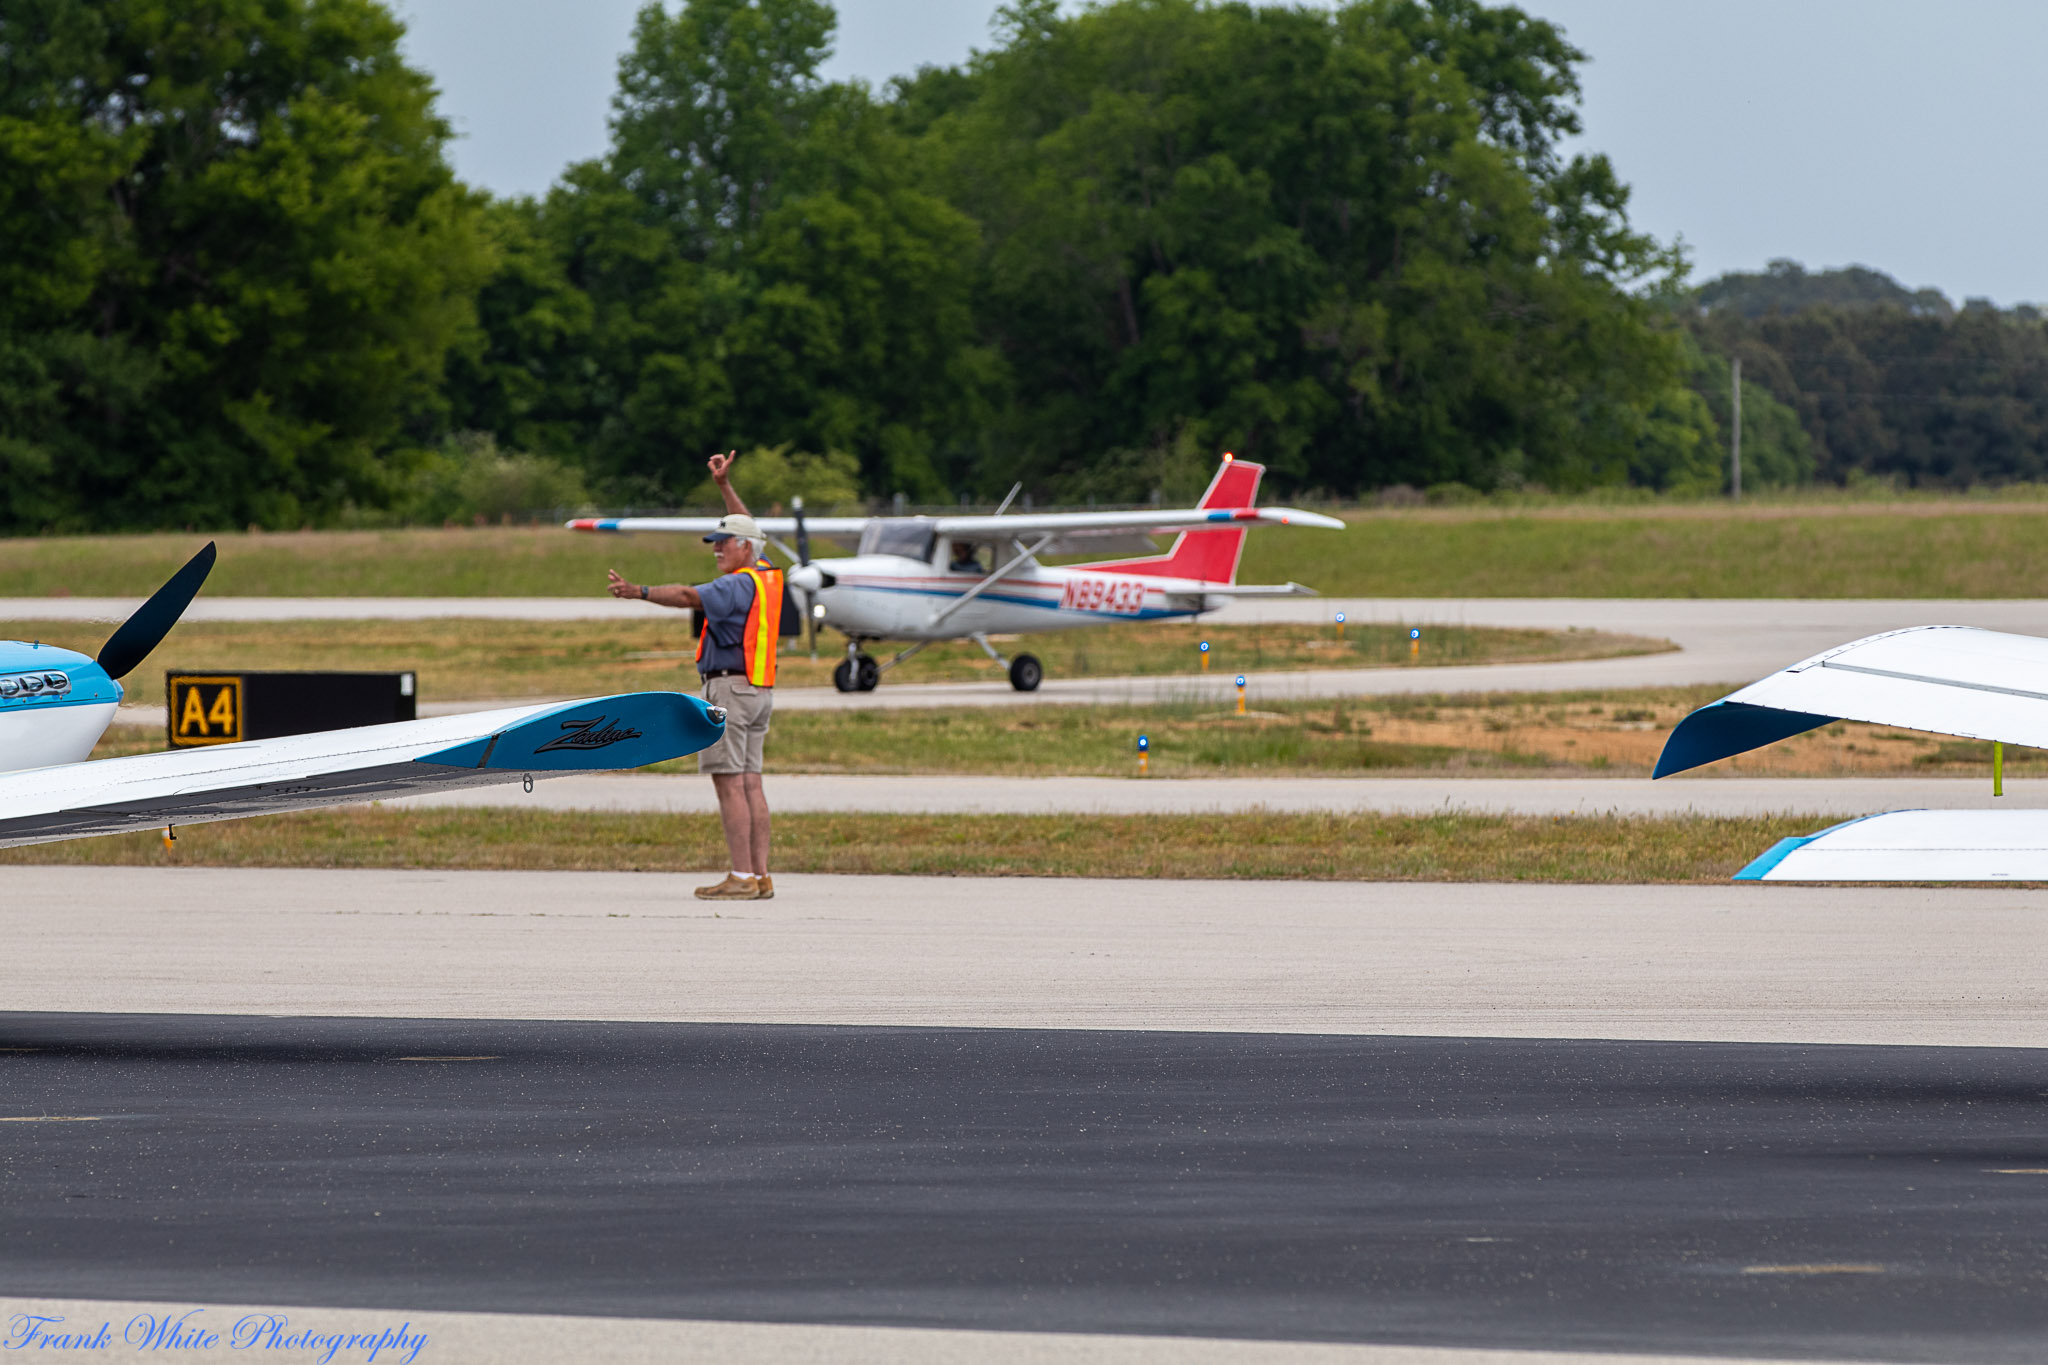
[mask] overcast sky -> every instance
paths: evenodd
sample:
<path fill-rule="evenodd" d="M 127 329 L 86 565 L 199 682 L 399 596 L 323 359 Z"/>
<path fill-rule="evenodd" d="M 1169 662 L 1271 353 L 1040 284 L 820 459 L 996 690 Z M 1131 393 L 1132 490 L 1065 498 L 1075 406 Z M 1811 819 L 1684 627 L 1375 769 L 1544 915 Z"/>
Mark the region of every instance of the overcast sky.
<path fill-rule="evenodd" d="M 2038 66 L 2048 47 L 2048 5 L 2031 0 L 1610 0 L 1533 0 L 1523 7 L 1558 24 L 1593 60 L 1584 68 L 1586 147 L 1608 153 L 1634 191 L 1633 219 L 1664 241 L 1683 234 L 1700 279 L 1786 255 L 1814 268 L 1855 263 L 1887 271 L 1912 288 L 1931 284 L 1957 300 L 1982 295 L 2003 304 L 2048 300 L 2048 261 L 2036 236 L 2048 190 L 2041 177 L 2048 140 L 2048 85 Z M 406 50 L 441 86 L 443 111 L 460 133 L 452 157 L 462 177 L 501 194 L 542 193 L 568 162 L 602 154 L 616 63 L 640 0 L 393 0 L 411 28 Z M 840 34 L 828 75 L 879 82 L 925 63 L 954 63 L 984 44 L 995 0 L 839 0 Z"/>

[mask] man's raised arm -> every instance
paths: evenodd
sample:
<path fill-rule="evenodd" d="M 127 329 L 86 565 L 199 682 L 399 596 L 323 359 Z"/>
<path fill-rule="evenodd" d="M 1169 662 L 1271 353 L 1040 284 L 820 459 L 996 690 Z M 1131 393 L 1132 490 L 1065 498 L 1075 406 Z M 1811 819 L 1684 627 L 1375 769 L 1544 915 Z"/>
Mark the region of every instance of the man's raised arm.
<path fill-rule="evenodd" d="M 730 467 L 737 458 L 735 450 L 723 455 L 712 455 L 707 463 L 713 480 L 720 491 L 728 514 L 746 515 L 749 511 L 730 483 L 729 474 Z"/>

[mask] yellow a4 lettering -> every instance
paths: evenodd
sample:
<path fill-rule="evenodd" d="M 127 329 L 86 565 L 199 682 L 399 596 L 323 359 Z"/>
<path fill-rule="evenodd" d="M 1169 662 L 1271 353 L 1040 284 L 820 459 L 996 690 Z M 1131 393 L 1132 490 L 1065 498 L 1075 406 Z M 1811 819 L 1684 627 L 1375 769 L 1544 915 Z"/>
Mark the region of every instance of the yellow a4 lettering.
<path fill-rule="evenodd" d="M 210 734 L 199 687 L 189 685 L 185 690 L 185 704 L 180 715 L 179 734 Z M 224 690 L 221 698 L 225 701 L 226 694 Z"/>

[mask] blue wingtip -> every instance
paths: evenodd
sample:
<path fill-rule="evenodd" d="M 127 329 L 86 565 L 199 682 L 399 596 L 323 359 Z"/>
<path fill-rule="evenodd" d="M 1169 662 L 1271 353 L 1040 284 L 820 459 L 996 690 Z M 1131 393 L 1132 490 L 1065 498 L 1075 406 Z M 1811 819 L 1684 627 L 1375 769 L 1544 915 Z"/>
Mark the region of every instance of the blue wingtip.
<path fill-rule="evenodd" d="M 428 755 L 416 761 L 450 767 L 505 769 L 542 772 L 615 770 L 642 766 L 698 752 L 716 742 L 724 734 L 724 725 L 699 698 L 675 692 L 645 692 L 588 699 L 546 711 L 499 732 Z"/>
<path fill-rule="evenodd" d="M 1743 881 L 1760 881 L 1788 856 L 1802 847 L 1838 831 L 1877 817 L 1873 814 L 1853 817 L 1836 823 L 1808 836 L 1784 837 L 1763 854 L 1735 874 L 1732 880 Z"/>
<path fill-rule="evenodd" d="M 1763 746 L 1830 723 L 1839 718 L 1722 700 L 1711 703 L 1686 716 L 1667 739 L 1652 774 L 1654 779 L 1690 769 Z"/>
<path fill-rule="evenodd" d="M 1811 842 L 1817 836 L 1783 837 L 1770 849 L 1734 874 L 1732 881 L 1760 881 L 1791 853 Z"/>

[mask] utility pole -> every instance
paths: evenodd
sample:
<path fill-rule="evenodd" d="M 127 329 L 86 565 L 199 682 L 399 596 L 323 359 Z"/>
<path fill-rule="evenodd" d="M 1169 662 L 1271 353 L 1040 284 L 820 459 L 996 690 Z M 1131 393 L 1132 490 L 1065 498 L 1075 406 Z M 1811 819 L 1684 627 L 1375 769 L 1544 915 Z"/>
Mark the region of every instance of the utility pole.
<path fill-rule="evenodd" d="M 1731 396 L 1732 419 L 1731 440 L 1731 500 L 1739 501 L 1741 494 L 1741 440 L 1742 426 L 1741 403 L 1741 357 L 1735 356 L 1732 365 Z"/>

